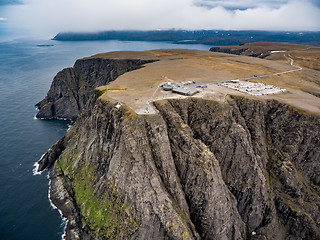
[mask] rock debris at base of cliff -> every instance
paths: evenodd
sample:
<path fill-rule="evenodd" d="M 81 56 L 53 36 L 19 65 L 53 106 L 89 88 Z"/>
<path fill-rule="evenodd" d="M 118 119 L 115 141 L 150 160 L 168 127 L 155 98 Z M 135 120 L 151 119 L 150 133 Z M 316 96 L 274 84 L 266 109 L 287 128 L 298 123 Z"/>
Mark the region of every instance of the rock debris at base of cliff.
<path fill-rule="evenodd" d="M 39 116 L 46 118 L 59 117 L 77 119 L 63 138 L 56 143 L 40 161 L 40 170 L 50 168 L 51 190 L 51 199 L 69 220 L 66 233 L 67 239 L 320 239 L 320 118 L 274 100 L 259 100 L 229 95 L 224 102 L 195 98 L 161 100 L 153 103 L 158 113 L 150 115 L 139 115 L 125 105 L 115 109 L 117 101 L 98 97 L 103 93 L 93 90 L 97 86 L 113 80 L 120 74 L 137 68 L 146 62 L 131 62 L 128 68 L 123 62 L 111 63 L 104 59 L 105 63 L 95 62 L 91 68 L 81 67 L 90 84 L 89 91 L 72 93 L 73 86 L 63 86 L 64 79 L 79 79 L 79 73 L 69 69 L 57 76 L 47 98 L 38 104 L 40 108 Z M 100 79 L 95 68 L 105 69 L 109 78 L 104 78 L 104 82 L 97 84 L 94 79 Z"/>

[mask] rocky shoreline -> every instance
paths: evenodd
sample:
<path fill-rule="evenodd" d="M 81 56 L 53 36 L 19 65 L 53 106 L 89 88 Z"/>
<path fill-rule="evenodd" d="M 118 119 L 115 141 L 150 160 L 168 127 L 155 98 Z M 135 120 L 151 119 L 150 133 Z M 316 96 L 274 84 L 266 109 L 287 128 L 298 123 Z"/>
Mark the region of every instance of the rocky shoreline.
<path fill-rule="evenodd" d="M 38 117 L 51 118 L 61 117 L 76 120 L 65 136 L 54 145 L 39 162 L 39 171 L 50 168 L 51 190 L 51 200 L 68 219 L 66 239 L 255 239 L 320 239 L 319 213 L 320 199 L 320 167 L 318 162 L 320 154 L 320 119 L 282 103 L 271 100 L 256 100 L 233 96 L 228 96 L 225 103 L 195 98 L 163 100 L 152 103 L 159 113 L 152 115 L 138 115 L 124 105 L 117 109 L 113 99 L 100 100 L 101 92 L 93 89 L 116 79 L 119 75 L 153 61 L 131 60 L 86 59 L 78 61 L 73 69 L 64 70 L 55 78 L 47 97 L 37 105 L 40 109 Z"/>

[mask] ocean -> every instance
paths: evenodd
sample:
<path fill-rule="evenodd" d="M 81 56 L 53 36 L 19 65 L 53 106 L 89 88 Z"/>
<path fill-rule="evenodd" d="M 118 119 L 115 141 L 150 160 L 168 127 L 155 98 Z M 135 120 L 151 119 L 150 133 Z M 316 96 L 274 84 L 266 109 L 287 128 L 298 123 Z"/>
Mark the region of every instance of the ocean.
<path fill-rule="evenodd" d="M 70 122 L 59 120 L 43 120 L 35 119 L 36 110 L 34 105 L 44 98 L 56 73 L 64 68 L 72 66 L 77 59 L 103 52 L 123 50 L 142 50 L 176 48 L 186 48 L 202 50 L 208 50 L 212 46 L 196 44 L 175 44 L 163 42 L 127 42 L 121 41 L 61 42 L 49 40 L 15 40 L 0 42 L 0 135 L 0 240 L 20 240 L 24 239 L 33 240 L 54 240 L 61 239 L 65 223 L 57 210 L 53 208 L 48 197 L 48 170 L 36 175 L 34 165 L 49 148 L 53 144 L 64 135 L 69 126 Z M 54 45 L 52 46 L 37 46 L 39 45 Z"/>

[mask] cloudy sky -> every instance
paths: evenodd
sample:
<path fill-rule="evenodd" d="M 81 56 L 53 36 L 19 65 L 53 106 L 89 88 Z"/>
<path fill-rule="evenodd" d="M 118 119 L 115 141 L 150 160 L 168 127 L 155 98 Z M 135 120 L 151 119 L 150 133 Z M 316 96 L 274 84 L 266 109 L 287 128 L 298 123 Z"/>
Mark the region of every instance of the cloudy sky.
<path fill-rule="evenodd" d="M 78 31 L 89 32 L 107 30 L 141 30 L 164 29 L 214 29 L 237 30 L 277 30 L 292 31 L 313 30 L 320 31 L 320 0 L 203 0 L 0 0 L 0 22 L 13 29 L 20 29 L 31 33 L 52 36 L 61 31 Z"/>

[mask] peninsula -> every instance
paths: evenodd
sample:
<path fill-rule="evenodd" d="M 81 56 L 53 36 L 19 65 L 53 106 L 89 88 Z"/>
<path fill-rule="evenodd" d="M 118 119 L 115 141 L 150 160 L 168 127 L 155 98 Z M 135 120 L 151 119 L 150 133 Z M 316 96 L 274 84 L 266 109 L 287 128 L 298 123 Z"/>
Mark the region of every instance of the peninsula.
<path fill-rule="evenodd" d="M 320 48 L 308 46 L 281 44 L 271 47 L 266 51 L 261 48 L 259 53 L 268 52 L 268 57 L 263 58 L 232 54 L 232 47 L 210 51 L 171 49 L 140 52 L 109 52 L 78 60 L 72 68 L 65 69 L 57 74 L 45 99 L 37 104 L 39 111 L 37 117 L 46 119 L 67 118 L 75 122 L 63 138 L 53 145 L 39 162 L 39 171 L 50 168 L 51 199 L 68 219 L 66 239 L 320 239 L 320 97 L 320 72 L 315 63 L 319 63 Z M 236 50 L 241 53 L 249 50 L 244 50 Z"/>

